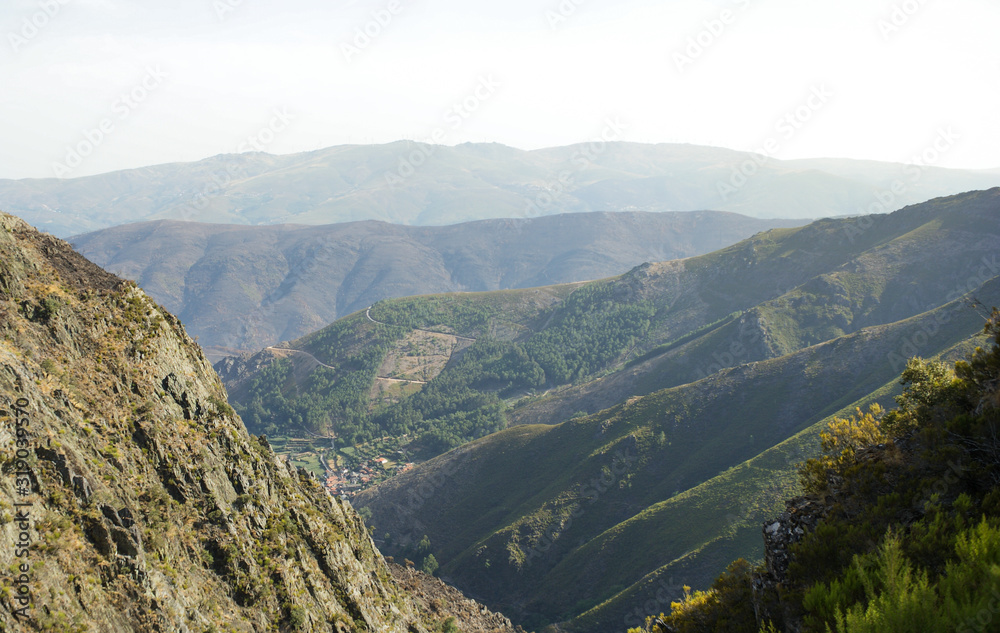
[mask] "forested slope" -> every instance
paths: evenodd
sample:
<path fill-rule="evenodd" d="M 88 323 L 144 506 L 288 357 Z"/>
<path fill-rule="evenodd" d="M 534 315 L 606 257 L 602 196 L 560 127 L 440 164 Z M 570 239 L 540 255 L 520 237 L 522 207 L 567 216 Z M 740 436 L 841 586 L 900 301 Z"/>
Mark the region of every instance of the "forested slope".
<path fill-rule="evenodd" d="M 629 397 L 695 381 L 732 366 L 777 357 L 866 328 L 900 321 L 945 304 L 1000 273 L 1000 214 L 996 213 L 1000 189 L 935 200 L 885 216 L 819 221 L 802 228 L 772 230 L 706 256 L 642 265 L 624 275 L 596 282 L 493 293 L 460 293 L 384 301 L 286 346 L 309 355 L 265 351 L 252 358 L 233 359 L 218 365 L 238 409 L 255 431 L 271 433 L 336 432 L 350 442 L 388 434 L 415 434 L 438 451 L 517 423 L 557 423 L 580 413 L 594 413 Z"/>

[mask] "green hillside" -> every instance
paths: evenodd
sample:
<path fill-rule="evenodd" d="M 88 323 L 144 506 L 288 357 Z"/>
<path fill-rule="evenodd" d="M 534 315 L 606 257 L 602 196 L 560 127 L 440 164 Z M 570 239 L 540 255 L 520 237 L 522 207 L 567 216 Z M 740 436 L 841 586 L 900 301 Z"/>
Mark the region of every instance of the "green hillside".
<path fill-rule="evenodd" d="M 407 545 L 427 535 L 445 577 L 532 626 L 571 620 L 575 631 L 598 631 L 627 615 L 650 583 L 653 596 L 662 583 L 706 586 L 728 560 L 738 557 L 759 558 L 759 522 L 776 511 L 795 486 L 794 461 L 808 454 L 819 422 L 857 402 L 885 395 L 898 374 L 892 363 L 892 352 L 914 332 L 947 320 L 924 351 L 932 356 L 965 344 L 981 329 L 982 317 L 959 301 L 899 323 L 871 328 L 782 357 L 726 370 L 698 382 L 631 399 L 599 414 L 553 426 L 521 426 L 467 445 L 362 494 L 356 502 L 371 509 L 377 535 L 389 534 L 384 550 L 405 553 Z M 1000 280 L 993 280 L 977 291 L 984 301 L 1000 302 Z"/>
<path fill-rule="evenodd" d="M 656 551 L 662 538 L 668 538 L 679 529 L 701 534 L 698 545 L 655 568 L 625 590 L 575 618 L 564 627 L 568 630 L 601 630 L 617 626 L 624 612 L 626 626 L 639 626 L 651 611 L 646 605 L 654 602 L 662 612 L 669 608 L 669 601 L 682 598 L 683 584 L 706 586 L 708 576 L 717 573 L 737 556 L 758 563 L 762 561 L 763 543 L 760 538 L 760 525 L 783 512 L 786 499 L 799 492 L 798 469 L 802 462 L 816 454 L 821 432 L 833 417 L 847 417 L 858 408 L 867 409 L 871 402 L 891 406 L 893 396 L 900 392 L 900 382 L 895 378 L 887 384 L 753 458 L 685 492 L 652 506 L 628 521 L 605 532 L 558 567 L 558 573 L 577 572 L 588 555 L 598 551 L 604 557 L 615 559 L 626 556 L 629 561 L 638 560 L 637 569 L 649 568 L 645 551 Z M 954 346 L 936 357 L 949 361 L 965 358 L 983 338 L 973 337 Z"/>
<path fill-rule="evenodd" d="M 577 282 L 619 275 L 644 262 L 684 258 L 711 252 L 771 228 L 804 225 L 804 220 L 764 220 L 719 211 L 657 212 L 614 212 L 572 213 L 539 217 L 494 219 L 443 226 L 405 226 L 370 220 L 313 226 L 296 225 L 246 226 L 161 220 L 118 226 L 71 238 L 78 252 L 140 285 L 154 298 L 181 317 L 187 329 L 214 360 L 304 336 L 383 299 L 459 291 L 477 292 Z"/>
<path fill-rule="evenodd" d="M 822 221 L 798 230 L 770 232 L 709 256 L 643 267 L 601 284 L 640 305 L 647 299 L 657 310 L 644 334 L 604 369 L 512 404 L 509 419 L 530 424 L 476 441 L 362 494 L 356 502 L 368 505 L 385 549 L 406 554 L 411 544 L 426 535 L 446 577 L 531 626 L 560 622 L 579 631 L 597 631 L 632 612 L 633 600 L 672 582 L 704 587 L 732 558 L 759 556 L 758 520 L 779 508 L 796 476 L 789 467 L 769 486 L 718 484 L 725 512 L 690 491 L 860 401 L 886 395 L 911 355 L 930 357 L 965 348 L 981 328 L 982 316 L 973 303 L 1000 303 L 996 268 L 998 192 L 992 191 L 939 200 L 867 221 L 863 235 L 848 231 L 856 221 Z M 718 528 L 718 513 L 747 517 Z M 758 303 L 734 310 L 753 300 L 755 274 Z M 657 515 L 683 506 L 684 513 Z M 543 318 L 550 328 L 558 316 Z"/>
<path fill-rule="evenodd" d="M 931 201 L 887 216 L 819 221 L 802 228 L 771 230 L 706 256 L 639 266 L 625 275 L 597 282 L 494 293 L 460 293 L 384 301 L 287 346 L 295 352 L 268 350 L 255 357 L 218 365 L 237 409 L 253 431 L 271 434 L 336 433 L 350 444 L 386 435 L 416 435 L 431 455 L 514 424 L 560 422 L 581 413 L 595 413 L 632 396 L 689 383 L 733 366 L 774 358 L 869 327 L 900 321 L 940 305 L 998 273 L 995 255 L 1000 245 L 1000 220 L 995 211 L 1000 189 Z"/>
<path fill-rule="evenodd" d="M 763 528 L 764 564 L 755 566 L 742 561 L 732 562 L 707 591 L 688 592 L 668 609 L 652 601 L 644 606 L 649 616 L 633 620 L 629 633 L 771 633 L 795 631 L 805 633 L 941 633 L 995 630 L 996 599 L 1000 592 L 1000 458 L 996 434 L 1000 423 L 1000 310 L 994 307 L 983 328 L 982 347 L 968 350 L 958 362 L 911 360 L 902 375 L 903 389 L 888 412 L 876 406 L 831 421 L 820 433 L 822 453 L 806 462 L 798 473 L 802 494 L 786 501 L 785 511 L 770 518 Z"/>
<path fill-rule="evenodd" d="M 570 294 L 577 287 L 571 285 L 535 290 L 446 295 L 382 302 L 293 343 L 288 349 L 297 353 L 269 363 L 230 385 L 231 398 L 249 428 L 261 433 L 334 432 L 347 443 L 357 443 L 388 435 L 417 434 L 431 451 L 438 452 L 507 427 L 505 412 L 508 406 L 500 395 L 513 389 L 532 388 L 544 380 L 540 367 L 510 340 L 539 326 L 543 314 Z M 409 397 L 392 391 L 373 397 L 373 388 L 390 354 L 399 366 L 435 358 L 434 351 L 444 351 L 445 360 L 415 376 L 389 370 L 382 372 L 390 381 L 423 387 Z M 264 353 L 266 357 L 283 354 L 284 349 Z"/>

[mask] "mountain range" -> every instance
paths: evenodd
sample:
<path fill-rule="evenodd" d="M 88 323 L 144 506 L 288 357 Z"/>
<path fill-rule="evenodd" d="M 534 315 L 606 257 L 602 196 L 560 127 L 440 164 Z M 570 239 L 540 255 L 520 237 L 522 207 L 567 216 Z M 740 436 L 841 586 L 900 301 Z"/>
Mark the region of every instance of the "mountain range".
<path fill-rule="evenodd" d="M 888 402 L 908 356 L 959 358 L 975 346 L 984 321 L 977 303 L 1000 304 L 1000 188 L 932 200 L 886 215 L 821 220 L 802 227 L 771 230 L 707 255 L 643 265 L 608 280 L 531 289 L 386 300 L 286 346 L 217 365 L 237 409 L 254 432 L 327 431 L 350 439 L 410 434 L 437 450 L 459 447 L 360 495 L 384 550 L 404 554 L 426 535 L 443 576 L 527 626 L 587 632 L 609 630 L 661 594 L 676 597 L 681 583 L 705 587 L 729 560 L 760 558 L 759 524 L 795 489 L 795 462 L 816 452 L 816 434 L 829 417 L 870 401 Z"/>
<path fill-rule="evenodd" d="M 647 211 L 725 210 L 759 218 L 811 218 L 890 211 L 934 197 L 1000 185 L 997 171 L 956 170 L 919 165 L 837 159 L 780 160 L 766 155 L 693 145 L 599 142 L 529 151 L 493 144 L 466 144 L 450 147 L 404 141 L 376 146 L 338 146 L 310 152 L 279 156 L 260 153 L 221 155 L 192 163 L 167 164 L 70 179 L 0 180 L 0 200 L 5 209 L 62 238 L 126 223 L 164 219 L 248 225 L 300 223 L 325 224 L 375 219 L 404 225 L 440 225 L 491 218 L 526 218 L 569 212 L 640 210 Z"/>
<path fill-rule="evenodd" d="M 262 630 L 514 631 L 499 609 L 530 628 L 588 633 L 636 626 L 682 597 L 674 623 L 697 617 L 698 608 L 737 616 L 712 600 L 737 599 L 742 616 L 761 622 L 760 612 L 817 632 L 849 603 L 855 621 L 907 610 L 914 578 L 893 551 L 893 533 L 873 533 L 864 559 L 848 560 L 863 529 L 883 529 L 891 511 L 911 533 L 904 553 L 943 578 L 938 601 L 964 601 L 944 631 L 983 610 L 968 582 L 983 582 L 1000 547 L 999 530 L 985 518 L 973 534 L 969 520 L 996 510 L 996 496 L 979 479 L 997 474 L 996 446 L 981 434 L 995 428 L 997 351 L 982 352 L 984 320 L 998 333 L 1000 285 L 1000 188 L 934 199 L 890 214 L 819 220 L 804 226 L 770 229 L 708 254 L 644 264 L 609 279 L 521 289 L 384 299 L 293 342 L 215 365 L 253 432 L 331 432 L 349 440 L 409 436 L 435 457 L 355 496 L 360 514 L 246 430 L 204 355 L 178 320 L 133 284 L 94 266 L 62 242 L 6 214 L 0 216 L 0 434 L 12 484 L 0 491 L 12 544 L 2 556 L 11 572 L 0 622 L 5 630 Z M 972 360 L 955 366 L 955 384 L 936 380 L 933 366 L 920 365 L 892 425 L 933 423 L 915 433 L 893 425 L 884 443 L 850 451 L 850 462 L 813 462 L 814 477 L 799 476 L 798 462 L 829 448 L 830 429 L 862 429 L 864 422 L 827 422 L 900 393 L 899 373 L 913 356 Z M 423 553 L 425 565 L 487 606 L 382 557 L 380 550 L 402 557 Z M 735 562 L 707 594 L 688 594 L 685 585 L 704 587 L 738 556 L 767 565 L 751 575 Z M 812 587 L 806 596 L 776 590 L 784 579 Z M 958 479 L 942 479 L 946 459 L 959 454 Z M 934 407 L 950 407 L 958 417 L 941 422 Z M 802 483 L 812 496 L 784 504 Z M 848 583 L 824 585 L 836 573 L 849 573 Z M 862 522 L 855 518 L 859 498 L 867 499 Z M 898 476 L 913 490 L 892 490 Z"/>
<path fill-rule="evenodd" d="M 686 213 L 578 213 L 527 219 L 488 220 L 441 227 L 408 227 L 372 221 L 319 226 L 284 225 L 256 227 L 164 221 L 130 224 L 71 238 L 75 247 L 92 261 L 141 285 L 156 300 L 176 314 L 214 360 L 242 351 L 253 351 L 300 337 L 382 299 L 454 291 L 482 291 L 537 286 L 602 278 L 619 274 L 643 262 L 679 258 L 711 252 L 769 228 L 800 225 L 803 221 L 754 219 L 731 213 L 706 211 Z"/>

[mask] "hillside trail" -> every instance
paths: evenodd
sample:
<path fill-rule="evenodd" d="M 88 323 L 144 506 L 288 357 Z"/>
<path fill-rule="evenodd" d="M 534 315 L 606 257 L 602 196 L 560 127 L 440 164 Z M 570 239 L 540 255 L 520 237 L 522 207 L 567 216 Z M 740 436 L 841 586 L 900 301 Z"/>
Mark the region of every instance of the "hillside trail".
<path fill-rule="evenodd" d="M 301 350 L 286 348 L 280 348 L 269 346 L 265 350 L 270 351 L 279 357 L 285 357 L 291 354 L 298 354 L 306 356 L 318 365 L 329 369 L 336 370 L 336 368 L 319 361 L 316 357 L 309 353 Z"/>

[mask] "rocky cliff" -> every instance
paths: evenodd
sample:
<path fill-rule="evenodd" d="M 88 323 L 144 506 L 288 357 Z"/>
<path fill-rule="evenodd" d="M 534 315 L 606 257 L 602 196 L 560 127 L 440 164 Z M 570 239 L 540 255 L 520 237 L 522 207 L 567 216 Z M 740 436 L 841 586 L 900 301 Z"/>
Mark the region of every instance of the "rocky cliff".
<path fill-rule="evenodd" d="M 251 437 L 228 404 L 218 376 L 176 319 L 148 298 L 139 288 L 96 267 L 59 240 L 37 232 L 17 218 L 0 213 L 0 564 L 7 571 L 0 586 L 0 631 L 340 631 L 419 632 L 439 627 L 449 612 L 430 613 L 398 586 L 361 520 L 348 504 L 329 496 L 313 478 L 274 455 L 265 438 Z"/>

